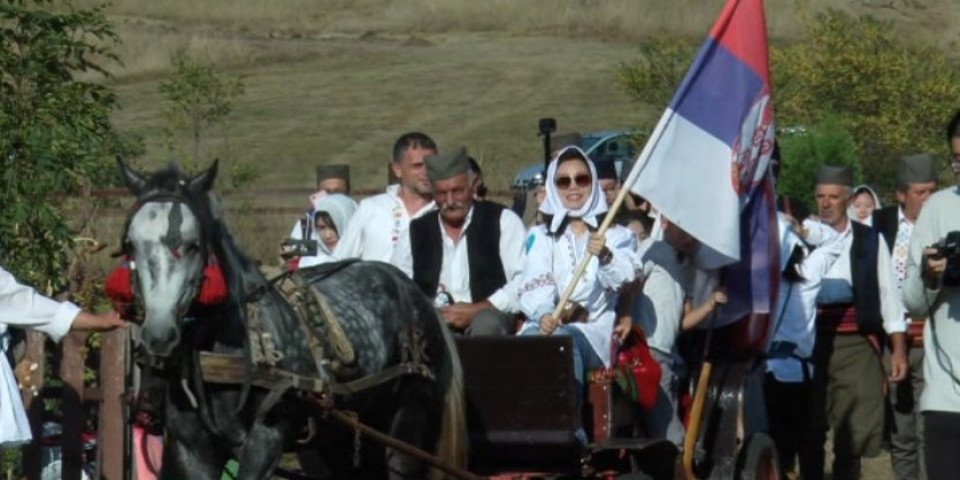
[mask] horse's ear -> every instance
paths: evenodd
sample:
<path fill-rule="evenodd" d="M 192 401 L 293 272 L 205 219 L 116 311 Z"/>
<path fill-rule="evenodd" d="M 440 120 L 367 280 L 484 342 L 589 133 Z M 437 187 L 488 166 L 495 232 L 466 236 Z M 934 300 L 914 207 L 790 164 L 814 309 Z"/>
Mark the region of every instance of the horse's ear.
<path fill-rule="evenodd" d="M 205 171 L 190 180 L 190 190 L 199 193 L 205 193 L 211 190 L 215 181 L 218 169 L 219 159 L 215 159 L 212 165 Z"/>
<path fill-rule="evenodd" d="M 139 197 L 145 187 L 147 182 L 145 178 L 132 169 L 118 156 L 116 159 L 123 175 L 124 182 L 134 195 Z"/>

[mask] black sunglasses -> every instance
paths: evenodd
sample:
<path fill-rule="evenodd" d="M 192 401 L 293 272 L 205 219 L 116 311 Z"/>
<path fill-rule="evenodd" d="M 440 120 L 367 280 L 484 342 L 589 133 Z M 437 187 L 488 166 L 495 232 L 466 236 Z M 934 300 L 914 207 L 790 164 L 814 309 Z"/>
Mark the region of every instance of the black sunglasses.
<path fill-rule="evenodd" d="M 570 188 L 572 183 L 575 183 L 579 187 L 586 187 L 591 185 L 592 179 L 589 174 L 580 174 L 575 176 L 571 176 L 557 177 L 555 180 L 555 185 L 561 189 L 566 189 Z"/>

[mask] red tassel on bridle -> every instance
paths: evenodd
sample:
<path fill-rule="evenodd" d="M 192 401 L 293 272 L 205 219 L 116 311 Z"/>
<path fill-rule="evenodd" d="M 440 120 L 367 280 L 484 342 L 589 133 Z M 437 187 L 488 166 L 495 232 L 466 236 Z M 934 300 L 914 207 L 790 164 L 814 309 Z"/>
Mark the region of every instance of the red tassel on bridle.
<path fill-rule="evenodd" d="M 123 263 L 115 268 L 106 278 L 104 287 L 106 295 L 116 304 L 128 304 L 133 303 L 135 299 L 132 286 L 132 274 L 133 269 L 132 260 L 129 256 L 125 256 Z"/>
<path fill-rule="evenodd" d="M 112 300 L 115 309 L 122 311 L 130 307 L 135 302 L 135 295 L 133 291 L 133 277 L 135 265 L 131 257 L 125 255 L 123 263 L 115 268 L 106 278 L 104 287 L 106 295 Z M 210 255 L 208 262 L 203 271 L 204 276 L 199 293 L 196 300 L 200 305 L 207 306 L 219 305 L 228 299 L 228 291 L 224 275 L 214 255 Z"/>
<path fill-rule="evenodd" d="M 215 256 L 211 254 L 208 263 L 204 269 L 204 278 L 197 300 L 201 305 L 208 306 L 218 305 L 226 301 L 228 297 L 228 290 L 224 276 Z"/>

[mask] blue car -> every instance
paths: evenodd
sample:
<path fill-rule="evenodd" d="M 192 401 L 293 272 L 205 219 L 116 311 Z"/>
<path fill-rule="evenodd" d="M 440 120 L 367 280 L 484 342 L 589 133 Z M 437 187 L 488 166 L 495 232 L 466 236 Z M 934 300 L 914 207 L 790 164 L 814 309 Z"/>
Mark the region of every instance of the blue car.
<path fill-rule="evenodd" d="M 614 160 L 619 175 L 624 160 L 634 158 L 636 154 L 636 148 L 632 141 L 635 131 L 624 129 L 618 130 L 608 130 L 584 134 L 580 147 L 593 161 L 604 160 Z M 526 190 L 532 187 L 543 183 L 544 167 L 542 162 L 525 168 L 518 173 L 511 184 L 511 188 L 515 190 Z"/>

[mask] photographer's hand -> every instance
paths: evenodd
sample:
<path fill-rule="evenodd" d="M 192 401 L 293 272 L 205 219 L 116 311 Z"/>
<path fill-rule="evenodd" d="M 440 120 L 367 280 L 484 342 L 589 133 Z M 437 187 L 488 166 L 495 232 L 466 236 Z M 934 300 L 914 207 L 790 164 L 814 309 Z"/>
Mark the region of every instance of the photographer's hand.
<path fill-rule="evenodd" d="M 947 258 L 939 256 L 937 248 L 929 247 L 923 251 L 924 261 L 922 277 L 927 288 L 933 290 L 938 289 L 947 266 Z"/>

